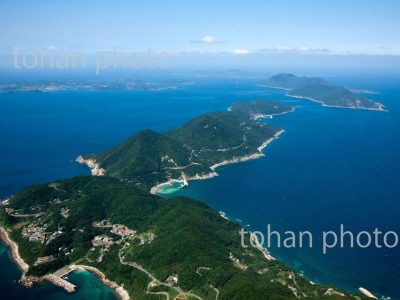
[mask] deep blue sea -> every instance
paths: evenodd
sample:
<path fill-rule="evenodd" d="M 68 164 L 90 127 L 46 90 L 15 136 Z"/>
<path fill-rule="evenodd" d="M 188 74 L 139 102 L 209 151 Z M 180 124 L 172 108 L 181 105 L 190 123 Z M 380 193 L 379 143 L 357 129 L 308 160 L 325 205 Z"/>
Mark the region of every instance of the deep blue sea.
<path fill-rule="evenodd" d="M 400 197 L 400 84 L 397 76 L 381 74 L 366 75 L 340 74 L 326 79 L 349 88 L 372 90 L 380 94 L 366 95 L 385 104 L 390 112 L 381 112 L 321 107 L 318 103 L 285 97 L 283 91 L 256 86 L 263 81 L 259 78 L 189 78 L 195 83 L 178 90 L 156 91 L 72 91 L 67 92 L 0 94 L 0 198 L 11 195 L 25 186 L 90 172 L 73 162 L 77 155 L 108 149 L 141 129 L 150 128 L 161 132 L 177 126 L 202 113 L 217 110 L 225 110 L 233 101 L 260 98 L 284 102 L 295 106 L 295 112 L 264 121 L 285 129 L 285 133 L 265 149 L 266 156 L 258 160 L 228 166 L 218 169 L 220 176 L 210 180 L 191 182 L 189 187 L 177 192 L 203 201 L 218 211 L 224 211 L 230 219 L 240 221 L 251 229 L 265 232 L 268 224 L 278 231 L 313 231 L 316 246 L 311 249 L 271 249 L 271 253 L 314 282 L 336 285 L 342 289 L 354 290 L 363 287 L 378 295 L 400 299 L 400 247 L 393 249 L 332 249 L 324 256 L 318 238 L 327 230 L 338 231 L 340 223 L 355 233 L 365 230 L 370 232 L 377 227 L 382 231 L 394 230 L 399 234 Z M 27 299 L 61 299 L 63 292 L 46 284 L 32 290 L 24 290 L 12 281 L 18 278 L 18 271 L 11 264 L 3 247 L 0 247 L 1 290 L 6 290 L 6 299 L 14 299 L 15 292 Z M 109 299 L 109 290 L 99 286 L 95 278 L 86 281 L 81 278 L 84 274 L 74 274 L 81 288 L 79 292 L 67 299 L 85 299 L 87 285 L 91 285 L 103 291 L 92 295 L 91 299 Z"/>

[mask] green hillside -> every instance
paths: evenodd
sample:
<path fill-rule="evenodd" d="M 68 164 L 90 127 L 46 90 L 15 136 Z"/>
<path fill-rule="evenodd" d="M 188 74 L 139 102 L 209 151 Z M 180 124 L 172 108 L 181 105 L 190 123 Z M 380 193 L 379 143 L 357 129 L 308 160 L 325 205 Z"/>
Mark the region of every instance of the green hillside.
<path fill-rule="evenodd" d="M 329 85 L 311 85 L 292 90 L 288 92 L 288 95 L 294 96 L 298 96 L 312 99 L 320 102 L 328 106 L 334 106 L 348 108 L 370 109 L 377 110 L 383 110 L 382 105 L 378 103 L 368 99 L 354 94 L 349 90 L 342 87 L 335 86 Z"/>
<path fill-rule="evenodd" d="M 229 110 L 236 113 L 240 113 L 253 119 L 256 119 L 263 116 L 268 116 L 277 114 L 281 114 L 293 111 L 292 107 L 286 104 L 278 102 L 262 100 L 258 100 L 244 101 L 239 101 L 232 104 Z"/>
<path fill-rule="evenodd" d="M 122 178 L 145 187 L 147 189 L 159 182 L 167 181 L 171 177 L 180 177 L 180 171 L 173 169 L 177 166 L 184 166 L 189 164 L 190 151 L 178 142 L 165 135 L 157 133 L 149 129 L 146 129 L 134 135 L 130 138 L 114 148 L 103 153 L 89 155 L 89 157 L 94 159 L 99 162 L 102 168 L 106 169 L 108 175 L 115 177 Z"/>
<path fill-rule="evenodd" d="M 266 85 L 270 87 L 280 88 L 289 90 L 287 94 L 289 96 L 307 98 L 321 103 L 326 106 L 361 109 L 378 110 L 384 110 L 384 106 L 380 103 L 374 101 L 357 95 L 345 88 L 337 86 L 330 85 L 323 79 L 315 77 L 302 77 L 289 74 L 279 74 L 273 76 L 267 80 Z"/>
<path fill-rule="evenodd" d="M 178 128 L 174 129 L 162 134 L 149 130 L 145 130 L 136 134 L 119 145 L 103 153 L 87 155 L 85 159 L 93 159 L 105 170 L 107 175 L 119 178 L 147 190 L 156 185 L 173 179 L 183 181 L 194 177 L 205 176 L 213 172 L 211 167 L 224 161 L 243 158 L 252 155 L 260 155 L 259 147 L 278 132 L 277 128 L 250 119 L 250 115 L 231 112 L 212 112 L 197 117 Z"/>
<path fill-rule="evenodd" d="M 312 85 L 320 85 L 328 83 L 324 80 L 320 78 L 316 77 L 301 77 L 291 74 L 278 74 L 271 77 L 266 81 L 265 85 L 273 87 L 291 90 L 305 86 Z"/>
<path fill-rule="evenodd" d="M 7 211 L 32 211 L 44 213 L 39 217 L 23 218 L 6 218 L 7 213 L 2 209 L 0 221 L 12 231 L 11 235 L 19 244 L 22 257 L 31 265 L 29 274 L 38 276 L 54 271 L 66 265 L 74 263 L 95 266 L 105 273 L 108 278 L 125 287 L 132 299 L 160 299 L 151 293 L 166 292 L 172 297 L 178 294 L 186 295 L 188 299 L 216 299 L 216 292 L 221 299 L 290 299 L 296 296 L 322 299 L 325 294 L 332 294 L 328 288 L 311 284 L 280 263 L 274 260 L 267 260 L 257 248 L 241 248 L 238 225 L 224 219 L 204 204 L 185 198 L 175 198 L 166 200 L 149 194 L 133 186 L 108 177 L 77 177 L 71 179 L 30 187 L 12 197 Z M 43 242 L 29 240 L 23 233 L 25 228 L 45 229 Z M 111 226 L 106 224 L 120 224 L 136 232 L 123 238 L 110 232 Z M 92 242 L 95 237 L 102 235 L 112 238 L 112 244 L 105 246 L 93 246 Z M 54 256 L 54 261 L 36 266 L 32 266 L 37 258 L 50 255 Z M 338 297 L 334 294 L 328 299 L 344 299 L 347 297 Z M 171 279 L 175 277 L 176 281 L 171 283 Z M 67 208 L 69 215 L 64 215 Z"/>

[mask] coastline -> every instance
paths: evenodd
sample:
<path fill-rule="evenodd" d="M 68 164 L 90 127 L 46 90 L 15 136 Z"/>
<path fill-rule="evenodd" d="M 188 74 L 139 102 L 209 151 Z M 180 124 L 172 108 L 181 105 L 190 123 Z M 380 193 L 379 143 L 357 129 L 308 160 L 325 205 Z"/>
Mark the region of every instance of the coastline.
<path fill-rule="evenodd" d="M 310 101 L 316 102 L 320 104 L 325 107 L 339 108 L 354 109 L 360 109 L 374 111 L 383 111 L 387 112 L 389 110 L 384 109 L 385 106 L 381 103 L 376 101 L 370 100 L 377 104 L 379 108 L 375 108 L 357 107 L 350 107 L 342 106 L 328 105 L 321 101 L 313 98 L 295 95 L 289 95 L 291 94 L 287 93 L 284 95 L 290 97 L 294 98 L 312 100 Z M 291 89 L 280 87 L 264 85 L 256 85 L 262 87 L 278 89 L 286 91 L 290 91 L 294 89 Z"/>
<path fill-rule="evenodd" d="M 292 106 L 291 110 L 285 111 L 280 113 L 268 114 L 256 114 L 252 115 L 251 119 L 256 121 L 260 119 L 267 118 L 271 118 L 274 116 L 284 115 L 295 111 L 295 108 L 293 107 Z"/>
<path fill-rule="evenodd" d="M 4 243 L 9 250 L 9 253 L 13 261 L 15 262 L 22 272 L 21 280 L 25 280 L 25 276 L 29 269 L 29 265 L 25 262 L 19 254 L 19 252 L 18 245 L 10 238 L 6 228 L 0 227 L 0 238 Z"/>
<path fill-rule="evenodd" d="M 0 239 L 5 245 L 9 249 L 9 253 L 11 258 L 16 264 L 22 272 L 21 278 L 19 281 L 23 286 L 28 287 L 32 287 L 34 283 L 43 281 L 47 281 L 51 283 L 56 286 L 63 288 L 66 292 L 71 293 L 76 292 L 76 287 L 71 284 L 66 287 L 60 278 L 51 274 L 40 277 L 27 277 L 26 274 L 29 269 L 29 265 L 23 260 L 19 254 L 18 245 L 10 238 L 8 233 L 6 229 L 0 226 Z M 113 289 L 117 297 L 121 300 L 129 300 L 130 298 L 128 292 L 121 286 L 107 279 L 105 275 L 101 271 L 96 268 L 82 265 L 73 266 L 73 271 L 78 270 L 85 270 L 90 272 L 96 276 L 103 284 L 112 289 Z"/>
<path fill-rule="evenodd" d="M 47 281 L 59 287 L 63 288 L 66 292 L 70 293 L 75 292 L 76 287 L 71 284 L 67 285 L 60 281 L 56 276 L 52 275 L 46 275 L 42 277 L 30 277 L 26 276 L 29 269 L 29 265 L 23 260 L 19 253 L 18 246 L 9 236 L 6 228 L 0 227 L 0 239 L 4 242 L 6 246 L 9 250 L 9 253 L 11 258 L 22 272 L 21 279 L 20 277 L 19 283 L 23 286 L 29 288 L 33 287 L 33 284 L 39 282 L 43 281 Z"/>
<path fill-rule="evenodd" d="M 259 241 L 258 236 L 253 232 L 251 233 L 250 234 L 250 240 L 254 242 L 255 243 L 257 248 L 264 256 L 267 260 L 271 261 L 276 260 L 268 251 L 267 249 L 263 247 Z"/>
<path fill-rule="evenodd" d="M 358 107 L 354 107 L 338 106 L 325 104 L 325 103 L 319 100 L 309 97 L 295 95 L 291 95 L 287 93 L 284 95 L 286 96 L 299 99 L 304 99 L 312 101 L 320 104 L 325 107 L 337 108 L 348 109 L 368 110 L 371 111 L 381 111 L 385 112 L 389 111 L 383 108 L 386 107 L 381 103 L 374 101 L 378 106 L 380 108 L 376 108 Z"/>
<path fill-rule="evenodd" d="M 360 287 L 359 290 L 361 293 L 369 298 L 375 299 L 379 299 L 369 291 L 367 289 Z"/>
<path fill-rule="evenodd" d="M 283 90 L 288 91 L 292 90 L 288 88 L 279 87 L 275 86 L 264 85 L 262 84 L 259 84 L 255 86 L 261 87 L 270 88 Z"/>
<path fill-rule="evenodd" d="M 266 148 L 270 143 L 279 138 L 281 134 L 282 134 L 286 131 L 282 129 L 274 134 L 275 135 L 264 142 L 257 148 L 257 152 L 246 156 L 240 157 L 235 157 L 229 160 L 226 160 L 216 164 L 210 166 L 211 172 L 204 175 L 198 175 L 190 177 L 186 177 L 183 173 L 183 179 L 171 179 L 165 182 L 156 185 L 151 188 L 150 191 L 151 194 L 157 194 L 158 189 L 164 186 L 168 186 L 174 183 L 181 183 L 181 186 L 179 188 L 189 185 L 189 180 L 201 180 L 210 179 L 219 175 L 215 170 L 219 167 L 227 165 L 232 164 L 243 162 L 260 158 L 266 156 L 262 152 L 264 148 Z"/>

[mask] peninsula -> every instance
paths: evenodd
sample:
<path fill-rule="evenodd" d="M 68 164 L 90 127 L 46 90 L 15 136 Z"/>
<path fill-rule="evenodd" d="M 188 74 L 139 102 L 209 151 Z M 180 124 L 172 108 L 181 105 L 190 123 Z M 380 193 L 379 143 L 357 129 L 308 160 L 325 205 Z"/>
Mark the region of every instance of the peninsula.
<path fill-rule="evenodd" d="M 278 74 L 268 79 L 264 86 L 283 89 L 288 91 L 286 95 L 291 97 L 307 99 L 320 103 L 324 106 L 333 107 L 384 111 L 384 105 L 380 103 L 358 95 L 352 91 L 343 87 L 330 85 L 323 79 L 315 77 L 299 77 L 292 74 Z"/>
<path fill-rule="evenodd" d="M 144 130 L 134 135 L 114 148 L 99 154 L 91 154 L 77 157 L 77 162 L 87 165 L 91 168 L 93 175 L 107 175 L 116 177 L 141 188 L 155 193 L 161 189 L 175 183 L 180 187 L 188 185 L 188 181 L 193 180 L 210 178 L 218 175 L 214 169 L 223 165 L 254 159 L 261 157 L 263 148 L 280 135 L 282 130 L 255 120 L 259 117 L 293 111 L 291 107 L 283 104 L 262 100 L 255 101 L 234 103 L 229 111 L 208 113 L 195 118 L 189 121 L 180 127 L 161 134 L 149 129 Z"/>

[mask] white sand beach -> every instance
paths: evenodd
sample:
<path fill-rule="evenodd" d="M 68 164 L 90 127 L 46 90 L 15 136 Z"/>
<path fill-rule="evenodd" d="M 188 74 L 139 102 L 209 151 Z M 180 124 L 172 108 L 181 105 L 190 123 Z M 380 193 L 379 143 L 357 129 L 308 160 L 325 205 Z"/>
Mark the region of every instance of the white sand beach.
<path fill-rule="evenodd" d="M 361 293 L 370 298 L 375 299 L 379 299 L 375 296 L 370 292 L 366 289 L 361 287 L 360 286 L 359 290 Z"/>

